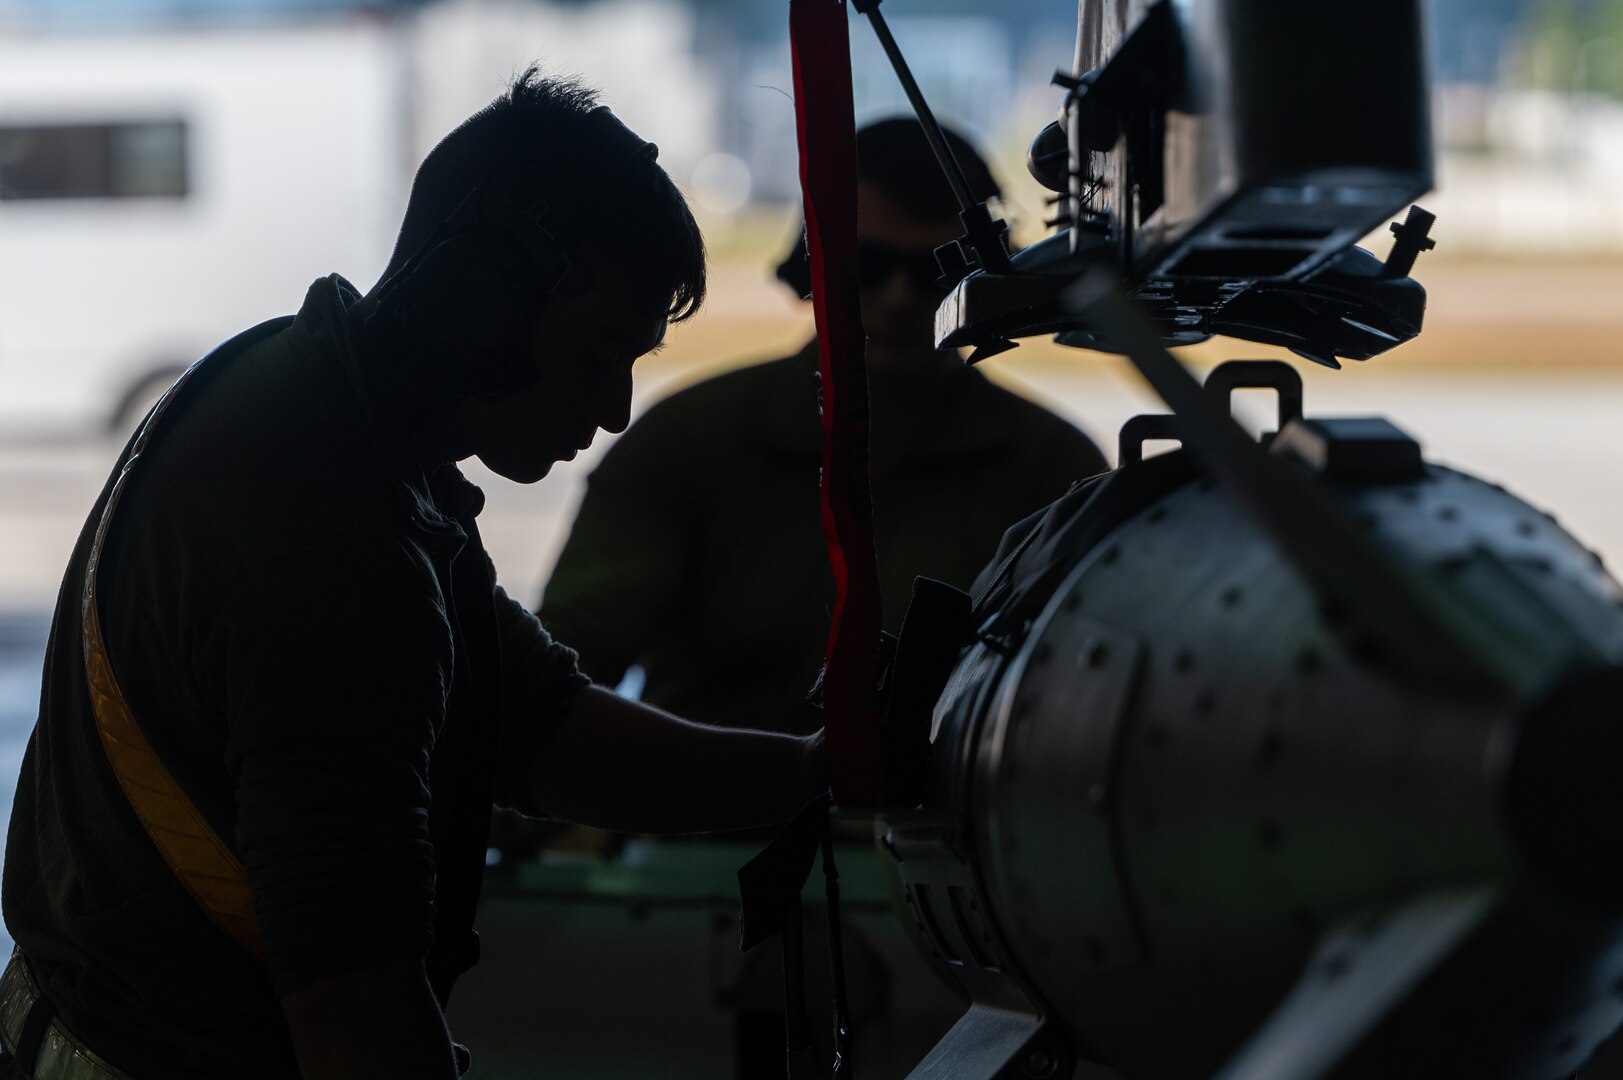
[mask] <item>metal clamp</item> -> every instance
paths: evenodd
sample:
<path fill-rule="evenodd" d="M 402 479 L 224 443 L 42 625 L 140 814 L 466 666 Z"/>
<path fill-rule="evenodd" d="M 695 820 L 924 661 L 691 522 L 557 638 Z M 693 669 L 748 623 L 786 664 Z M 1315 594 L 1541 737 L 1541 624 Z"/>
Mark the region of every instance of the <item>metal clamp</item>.
<path fill-rule="evenodd" d="M 1250 389 L 1273 389 L 1278 396 L 1276 433 L 1292 420 L 1300 419 L 1303 415 L 1304 395 L 1300 373 L 1287 362 L 1272 360 L 1234 360 L 1222 363 L 1213 369 L 1203 384 L 1207 392 L 1220 396 L 1225 407 L 1231 409 L 1234 391 Z M 1122 466 L 1137 464 L 1143 460 L 1143 443 L 1152 440 L 1182 440 L 1177 417 L 1171 414 L 1145 414 L 1131 417 L 1121 428 L 1118 447 L 1118 463 Z M 1275 433 L 1266 433 L 1262 441 L 1267 444 Z"/>
<path fill-rule="evenodd" d="M 1142 414 L 1130 418 L 1122 427 L 1119 436 L 1118 467 L 1139 464 L 1143 459 L 1143 443 L 1152 440 L 1182 440 L 1178 418 L 1171 414 Z"/>
<path fill-rule="evenodd" d="M 1221 394 L 1225 405 L 1232 407 L 1233 391 L 1245 389 L 1274 389 L 1278 396 L 1276 431 L 1282 430 L 1288 421 L 1302 418 L 1304 398 L 1303 385 L 1299 372 L 1288 363 L 1276 360 L 1230 360 L 1219 365 L 1211 371 L 1204 383 L 1204 388 L 1209 392 Z"/>

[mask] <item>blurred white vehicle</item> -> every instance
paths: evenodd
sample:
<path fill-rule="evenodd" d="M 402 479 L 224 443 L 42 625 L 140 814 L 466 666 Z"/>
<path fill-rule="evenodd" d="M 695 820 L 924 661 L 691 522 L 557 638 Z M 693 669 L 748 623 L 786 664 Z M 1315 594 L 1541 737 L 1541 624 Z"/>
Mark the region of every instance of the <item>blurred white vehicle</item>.
<path fill-rule="evenodd" d="M 399 26 L 385 19 L 354 17 L 295 27 L 0 37 L 0 435 L 73 434 L 128 427 L 177 372 L 228 335 L 274 314 L 295 310 L 310 280 L 338 269 L 366 286 L 386 259 L 403 204 L 410 157 L 398 99 L 405 65 Z"/>
<path fill-rule="evenodd" d="M 552 73 L 586 75 L 630 124 L 646 129 L 662 144 L 661 162 L 682 180 L 717 145 L 718 91 L 689 45 L 696 31 L 689 9 L 653 0 L 618 0 L 586 6 L 495 0 L 445 0 L 388 11 L 364 9 L 285 22 L 170 21 L 92 30 L 27 29 L 0 20 L 0 439 L 127 430 L 179 371 L 223 338 L 270 316 L 296 310 L 310 281 L 335 271 L 368 288 L 387 261 L 416 163 L 440 136 L 502 90 L 512 75 L 537 58 Z"/>

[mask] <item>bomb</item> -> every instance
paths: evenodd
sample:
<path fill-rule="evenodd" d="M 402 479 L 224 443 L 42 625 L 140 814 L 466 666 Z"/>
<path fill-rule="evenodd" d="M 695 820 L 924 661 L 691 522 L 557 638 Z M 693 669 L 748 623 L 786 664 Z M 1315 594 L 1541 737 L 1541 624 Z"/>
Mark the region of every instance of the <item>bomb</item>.
<path fill-rule="evenodd" d="M 1424 461 L 1417 443 L 1382 419 L 1301 417 L 1296 376 L 1286 365 L 1250 363 L 1216 369 L 1208 386 L 1282 386 L 1282 428 L 1267 439 L 1269 464 L 1291 470 L 1342 509 L 1378 556 L 1426 585 L 1442 626 L 1466 626 L 1484 677 L 1459 679 L 1453 647 L 1398 653 L 1376 605 L 1327 596 L 1314 579 L 1338 566 L 1303 567 L 1186 450 L 1140 461 L 1134 440 L 1167 427 L 1141 419 L 1128 425 L 1121 469 L 1079 488 L 1010 538 L 1019 551 L 990 583 L 967 647 L 936 705 L 927 809 L 888 814 L 883 840 L 904 886 L 908 916 L 975 1004 L 938 1051 L 939 1076 L 979 1076 L 1081 1056 L 1137 1077 L 1473 1076 L 1552 1080 L 1572 1073 L 1623 1019 L 1623 907 L 1613 795 L 1623 753 L 1616 713 L 1623 696 L 1623 592 L 1595 556 L 1546 515 L 1493 484 Z M 969 1062 L 996 1031 L 1004 1063 Z"/>

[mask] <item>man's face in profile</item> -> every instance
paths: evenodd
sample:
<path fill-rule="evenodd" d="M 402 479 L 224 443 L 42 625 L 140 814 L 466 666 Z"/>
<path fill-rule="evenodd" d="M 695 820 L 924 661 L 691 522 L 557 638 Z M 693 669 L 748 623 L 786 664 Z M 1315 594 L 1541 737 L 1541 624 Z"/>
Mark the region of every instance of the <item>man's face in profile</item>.
<path fill-rule="evenodd" d="M 955 215 L 919 218 L 911 205 L 864 180 L 858 185 L 858 227 L 861 250 L 861 296 L 863 324 L 871 345 L 871 358 L 877 367 L 894 356 L 921 356 L 933 352 L 933 316 L 945 292 L 934 283 L 939 274 L 933 254 L 935 248 L 958 238 L 963 228 Z"/>
<path fill-rule="evenodd" d="M 667 327 L 664 305 L 646 303 L 624 266 L 597 273 L 592 285 L 579 295 L 559 295 L 546 305 L 536 319 L 530 342 L 531 357 L 538 374 L 527 386 L 495 400 L 469 402 L 469 422 L 474 431 L 475 453 L 492 472 L 518 482 L 531 483 L 544 477 L 556 462 L 569 460 L 590 445 L 598 429 L 619 433 L 629 424 L 633 362 L 661 346 Z"/>

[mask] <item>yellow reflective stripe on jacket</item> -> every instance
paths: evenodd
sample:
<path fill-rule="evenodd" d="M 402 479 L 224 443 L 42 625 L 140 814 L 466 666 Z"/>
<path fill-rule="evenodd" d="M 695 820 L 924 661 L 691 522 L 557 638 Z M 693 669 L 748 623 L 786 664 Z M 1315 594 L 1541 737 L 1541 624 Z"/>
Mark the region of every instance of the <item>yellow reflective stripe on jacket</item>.
<path fill-rule="evenodd" d="M 107 498 L 87 561 L 81 611 L 84 659 L 94 715 L 101 741 L 120 786 L 142 825 L 176 877 L 214 923 L 251 954 L 262 957 L 264 949 L 255 910 L 242 863 L 198 811 L 159 758 L 141 730 L 118 683 L 102 633 L 97 604 L 97 577 L 102 550 L 117 503 L 163 412 L 198 367 L 194 364 L 163 397 L 145 422 Z"/>

